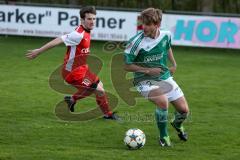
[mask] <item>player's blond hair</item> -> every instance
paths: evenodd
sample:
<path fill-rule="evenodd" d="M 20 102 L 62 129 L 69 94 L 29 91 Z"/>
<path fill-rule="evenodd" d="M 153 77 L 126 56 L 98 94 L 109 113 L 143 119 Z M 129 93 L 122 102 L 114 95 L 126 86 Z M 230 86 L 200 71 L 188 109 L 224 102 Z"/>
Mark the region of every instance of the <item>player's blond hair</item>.
<path fill-rule="evenodd" d="M 142 23 L 147 25 L 151 24 L 155 24 L 156 25 L 161 23 L 162 17 L 162 10 L 153 8 L 148 8 L 144 10 L 141 13 L 141 15 Z"/>

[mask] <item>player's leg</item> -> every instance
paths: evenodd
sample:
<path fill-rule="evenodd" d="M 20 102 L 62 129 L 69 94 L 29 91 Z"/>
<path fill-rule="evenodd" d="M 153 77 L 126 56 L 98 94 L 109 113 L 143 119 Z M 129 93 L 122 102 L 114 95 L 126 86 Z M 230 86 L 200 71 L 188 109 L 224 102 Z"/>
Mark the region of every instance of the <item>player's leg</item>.
<path fill-rule="evenodd" d="M 89 96 L 93 93 L 94 93 L 94 92 L 96 88 L 92 88 L 91 86 L 79 85 L 75 86 L 77 85 L 73 85 L 79 90 L 77 92 L 72 95 L 72 97 L 75 102 L 79 100 Z M 96 85 L 95 83 L 94 85 Z"/>
<path fill-rule="evenodd" d="M 155 111 L 155 116 L 157 124 L 160 134 L 160 141 L 159 141 L 161 146 L 171 146 L 170 138 L 169 137 L 167 128 L 168 116 L 168 100 L 166 95 L 162 93 L 163 92 L 158 89 L 153 89 L 155 90 L 151 90 L 148 95 L 148 99 L 154 103 L 157 107 Z"/>
<path fill-rule="evenodd" d="M 103 87 L 103 83 L 100 81 L 97 86 L 96 91 L 95 89 L 94 93 L 96 97 L 96 101 L 98 105 L 102 111 L 104 115 L 110 115 L 113 113 L 110 110 L 110 109 L 107 97 L 105 91 Z"/>
<path fill-rule="evenodd" d="M 171 101 L 171 103 L 175 108 L 174 118 L 171 123 L 171 125 L 175 128 L 178 133 L 179 138 L 184 141 L 187 141 L 187 134 L 184 129 L 183 124 L 183 123 L 187 117 L 189 112 L 189 109 L 188 104 L 184 96 L 181 97 L 173 101 Z"/>
<path fill-rule="evenodd" d="M 168 100 L 165 94 L 164 93 L 163 89 L 160 89 L 159 83 L 156 83 L 155 85 L 155 81 L 147 80 L 148 81 L 143 81 L 138 83 L 136 86 L 137 91 L 144 97 L 155 104 L 157 106 L 155 112 L 155 116 L 157 124 L 160 134 L 160 145 L 165 146 L 170 146 L 171 144 L 170 139 L 168 133 L 167 126 L 168 108 Z"/>
<path fill-rule="evenodd" d="M 72 82 L 72 86 L 73 86 L 79 90 L 71 96 L 65 96 L 64 99 L 66 103 L 67 103 L 69 108 L 71 112 L 74 112 L 74 107 L 77 101 L 84 98 L 89 96 L 93 93 L 95 89 L 93 88 L 82 85 L 79 84 L 81 83 L 80 81 L 77 85 L 77 82 L 73 83 Z"/>
<path fill-rule="evenodd" d="M 107 119 L 120 120 L 120 118 L 115 114 L 117 113 L 112 112 L 110 108 L 107 96 L 103 86 L 103 84 L 100 80 L 95 91 L 94 92 L 94 93 L 96 97 L 96 101 L 98 105 L 102 111 L 104 115 L 104 118 Z"/>
<path fill-rule="evenodd" d="M 86 76 L 86 77 L 83 76 L 87 75 L 87 70 L 85 69 L 78 69 L 78 68 L 70 72 L 66 72 L 64 69 L 62 72 L 63 77 L 66 82 L 71 85 L 75 87 L 78 91 L 72 95 L 70 96 L 65 96 L 64 99 L 68 106 L 71 112 L 74 112 L 74 107 L 77 101 L 91 95 L 96 88 L 92 87 L 92 86 L 96 86 L 98 85 L 94 85 L 95 79 L 92 80 L 90 76 L 90 78 Z"/>
<path fill-rule="evenodd" d="M 187 102 L 181 89 L 175 81 L 174 81 L 171 76 L 170 78 L 166 80 L 169 83 L 173 86 L 173 90 L 166 94 L 168 98 L 168 99 L 175 108 L 176 112 L 175 110 L 174 118 L 171 122 L 171 125 L 175 128 L 178 133 L 179 138 L 182 140 L 186 141 L 187 139 L 187 135 L 185 131 L 184 130 L 183 123 L 186 118 L 187 118 L 189 110 Z"/>

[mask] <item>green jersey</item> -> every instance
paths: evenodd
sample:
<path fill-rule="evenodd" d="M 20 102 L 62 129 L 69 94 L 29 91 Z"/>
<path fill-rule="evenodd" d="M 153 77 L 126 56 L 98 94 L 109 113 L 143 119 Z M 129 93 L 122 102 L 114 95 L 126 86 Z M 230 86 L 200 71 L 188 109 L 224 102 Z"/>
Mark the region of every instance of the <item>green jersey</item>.
<path fill-rule="evenodd" d="M 162 70 L 162 72 L 158 74 L 160 75 L 154 76 L 147 75 L 143 73 L 137 72 L 134 73 L 134 82 L 135 84 L 141 81 L 146 80 L 154 80 L 158 81 L 167 79 L 171 76 L 170 72 L 167 66 L 168 52 L 168 51 L 171 46 L 171 33 L 168 31 L 160 30 L 160 35 L 155 39 L 153 39 L 149 37 L 145 37 L 142 31 L 129 40 L 129 42 L 124 52 L 125 64 L 135 64 L 143 67 L 150 68 L 155 68 L 160 67 Z"/>

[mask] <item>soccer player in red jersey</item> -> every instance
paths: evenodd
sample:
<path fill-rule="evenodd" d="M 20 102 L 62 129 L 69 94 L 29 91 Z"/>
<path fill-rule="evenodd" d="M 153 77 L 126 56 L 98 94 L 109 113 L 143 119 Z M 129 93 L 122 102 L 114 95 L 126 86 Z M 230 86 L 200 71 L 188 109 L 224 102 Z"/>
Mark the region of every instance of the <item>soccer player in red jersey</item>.
<path fill-rule="evenodd" d="M 91 72 L 87 64 L 87 58 L 90 52 L 90 38 L 91 40 L 90 32 L 94 27 L 96 19 L 96 12 L 95 7 L 89 6 L 83 7 L 80 11 L 81 25 L 77 27 L 74 31 L 70 33 L 54 39 L 41 47 L 33 50 L 29 50 L 26 56 L 29 59 L 34 59 L 43 52 L 60 44 L 64 43 L 67 47 L 67 51 L 64 60 L 64 64 L 62 70 L 62 75 L 65 81 L 78 89 L 77 93 L 76 93 L 71 96 L 65 96 L 65 100 L 71 112 L 74 112 L 74 106 L 78 100 L 86 97 L 94 93 L 96 96 L 96 101 L 98 105 L 101 109 L 104 115 L 104 119 L 109 119 L 118 120 L 119 118 L 115 113 L 111 111 L 109 105 L 106 94 L 103 87 L 103 83 L 100 81 L 98 76 Z"/>

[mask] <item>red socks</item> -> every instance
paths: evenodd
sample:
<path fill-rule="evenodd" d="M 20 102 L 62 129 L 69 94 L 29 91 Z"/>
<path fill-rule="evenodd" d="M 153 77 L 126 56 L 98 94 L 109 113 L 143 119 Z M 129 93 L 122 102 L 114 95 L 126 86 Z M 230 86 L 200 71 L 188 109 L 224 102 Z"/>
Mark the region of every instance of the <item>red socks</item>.
<path fill-rule="evenodd" d="M 101 95 L 97 95 L 96 93 L 96 101 L 102 111 L 105 115 L 111 116 L 112 115 L 112 111 L 111 113 L 107 98 L 106 94 Z"/>
<path fill-rule="evenodd" d="M 104 114 L 110 116 L 112 115 L 112 111 L 110 109 L 107 97 L 105 93 L 101 95 L 96 94 L 96 102 L 100 108 L 103 113 Z M 75 102 L 80 99 L 82 99 L 86 97 L 91 95 L 91 94 L 95 91 L 90 89 L 90 90 L 83 89 L 85 90 L 80 90 L 72 96 L 72 97 Z"/>

